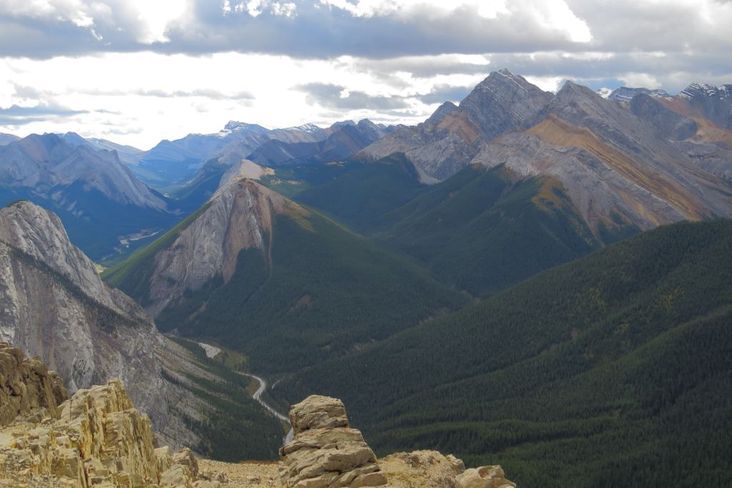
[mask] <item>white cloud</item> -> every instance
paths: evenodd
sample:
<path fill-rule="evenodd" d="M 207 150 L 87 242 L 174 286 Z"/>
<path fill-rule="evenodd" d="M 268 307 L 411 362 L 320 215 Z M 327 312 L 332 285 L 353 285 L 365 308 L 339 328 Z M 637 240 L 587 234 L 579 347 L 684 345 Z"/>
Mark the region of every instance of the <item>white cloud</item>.
<path fill-rule="evenodd" d="M 655 76 L 645 73 L 623 73 L 617 77 L 622 81 L 624 85 L 632 87 L 644 87 L 652 89 L 660 88 L 663 86 Z"/>
<path fill-rule="evenodd" d="M 263 13 L 268 12 L 276 16 L 292 17 L 296 15 L 297 9 L 297 5 L 290 1 L 266 0 L 224 0 L 222 4 L 222 11 L 224 15 L 245 13 L 252 17 L 257 17 Z"/>
<path fill-rule="evenodd" d="M 32 122 L 20 127 L 22 133 L 75 131 L 87 136 L 104 137 L 142 147 L 150 147 L 161 139 L 180 137 L 190 132 L 201 133 L 216 132 L 230 119 L 254 122 L 273 127 L 298 125 L 307 122 L 326 124 L 349 118 L 373 117 L 377 120 L 404 123 L 416 123 L 428 116 L 435 107 L 421 102 L 418 97 L 431 92 L 436 87 L 474 85 L 483 75 L 439 75 L 429 78 L 417 78 L 402 72 L 397 83 L 374 72 L 363 59 L 347 57 L 330 60 L 299 60 L 283 56 L 225 53 L 199 57 L 184 55 L 162 55 L 148 52 L 108 54 L 75 58 L 59 57 L 44 61 L 12 58 L 0 59 L 0 81 L 0 90 L 0 109 L 15 105 L 34 105 L 41 102 L 66 107 L 80 113 L 67 117 Z M 404 107 L 396 111 L 382 111 L 359 107 L 334 112 L 332 108 L 318 105 L 299 87 L 309 83 L 321 83 L 325 81 L 346 88 L 342 96 L 357 92 L 366 96 L 404 99 Z M 18 132 L 19 127 L 0 127 L 0 132 Z"/>
<path fill-rule="evenodd" d="M 418 13 L 428 12 L 434 15 L 447 15 L 457 10 L 466 9 L 474 11 L 484 18 L 495 18 L 502 13 L 509 13 L 506 4 L 506 0 L 455 0 L 451 1 L 437 0 L 318 0 L 321 5 L 343 10 L 356 17 L 395 16 L 408 17 Z"/>
<path fill-rule="evenodd" d="M 473 12 L 485 19 L 496 19 L 500 17 L 530 17 L 541 27 L 549 30 L 562 32 L 570 41 L 584 43 L 593 40 L 589 25 L 574 13 L 565 0 L 513 0 L 509 2 L 505 0 L 455 0 L 451 1 L 439 0 L 317 0 L 323 5 L 345 11 L 356 17 L 375 17 L 392 16 L 407 18 L 423 15 L 432 18 L 449 15 L 458 11 Z"/>

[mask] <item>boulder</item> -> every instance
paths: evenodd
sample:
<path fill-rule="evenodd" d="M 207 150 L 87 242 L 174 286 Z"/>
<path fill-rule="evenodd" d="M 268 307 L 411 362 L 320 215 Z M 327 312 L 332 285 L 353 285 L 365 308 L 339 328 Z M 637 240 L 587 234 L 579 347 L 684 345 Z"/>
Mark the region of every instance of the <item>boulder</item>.
<path fill-rule="evenodd" d="M 280 477 L 284 488 L 324 488 L 382 486 L 386 485 L 386 478 L 376 462 L 376 456 L 366 443 L 360 431 L 349 427 L 347 415 L 342 401 L 332 398 L 314 395 L 293 406 L 289 412 L 295 438 L 281 449 Z"/>

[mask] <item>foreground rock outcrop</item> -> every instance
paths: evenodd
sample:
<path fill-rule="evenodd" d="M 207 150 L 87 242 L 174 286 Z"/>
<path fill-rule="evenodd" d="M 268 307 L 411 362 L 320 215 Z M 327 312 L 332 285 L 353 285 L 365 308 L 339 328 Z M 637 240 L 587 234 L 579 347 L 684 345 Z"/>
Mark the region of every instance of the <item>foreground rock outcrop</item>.
<path fill-rule="evenodd" d="M 2 398 L 3 426 L 0 430 L 0 487 L 90 487 L 94 486 L 139 488 L 154 487 L 193 487 L 198 473 L 197 462 L 188 449 L 173 455 L 168 448 L 157 448 L 150 418 L 135 409 L 121 382 L 114 380 L 105 385 L 79 390 L 69 399 L 56 373 L 49 372 L 37 359 L 26 359 L 22 352 L 5 344 L 0 344 L 0 370 L 2 377 Z"/>
<path fill-rule="evenodd" d="M 433 451 L 392 454 L 378 461 L 359 430 L 350 427 L 345 407 L 339 399 L 315 395 L 292 407 L 289 414 L 295 437 L 281 449 L 281 462 L 248 462 L 237 464 L 198 460 L 188 448 L 173 454 L 169 447 L 159 447 L 149 418 L 134 407 L 121 381 L 113 380 L 104 385 L 80 390 L 69 398 L 60 378 L 37 359 L 28 359 L 20 350 L 0 342 L 0 488 L 265 488 L 334 488 L 343 487 L 438 488 L 515 488 L 514 484 L 506 479 L 499 465 L 466 470 L 462 460 Z"/>
<path fill-rule="evenodd" d="M 515 484 L 507 480 L 500 466 L 487 466 L 466 470 L 463 462 L 452 455 L 447 456 L 435 451 L 421 451 L 393 454 L 379 461 L 364 439 L 360 431 L 351 427 L 343 404 L 339 399 L 314 395 L 291 407 L 289 415 L 295 438 L 281 449 L 282 458 L 278 469 L 283 488 L 323 488 L 385 486 L 395 488 L 515 488 Z"/>
<path fill-rule="evenodd" d="M 59 405 L 68 398 L 68 393 L 65 388 L 62 380 L 56 373 L 51 371 L 38 359 L 27 359 L 20 349 L 14 348 L 5 342 L 0 342 L 0 426 L 5 426 L 12 422 L 20 415 L 27 414 L 37 409 L 45 409 L 53 414 L 59 412 Z"/>
<path fill-rule="evenodd" d="M 294 434 L 294 439 L 281 449 L 282 460 L 280 470 L 283 485 L 288 488 L 325 487 L 347 487 L 384 486 L 387 481 L 376 462 L 376 456 L 366 443 L 360 431 L 350 428 L 344 405 L 341 401 L 333 398 L 313 395 L 302 402 L 293 406 L 290 411 L 290 419 Z"/>

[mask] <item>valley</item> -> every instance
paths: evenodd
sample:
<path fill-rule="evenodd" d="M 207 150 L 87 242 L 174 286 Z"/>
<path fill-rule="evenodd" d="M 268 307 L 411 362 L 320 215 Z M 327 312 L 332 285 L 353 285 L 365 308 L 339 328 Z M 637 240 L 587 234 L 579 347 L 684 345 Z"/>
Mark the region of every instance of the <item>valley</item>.
<path fill-rule="evenodd" d="M 212 461 L 279 460 L 281 469 L 308 470 L 288 457 L 308 441 L 294 406 L 314 394 L 341 398 L 375 451 L 349 476 L 386 480 L 390 461 L 400 473 L 406 461 L 388 452 L 425 449 L 454 454 L 471 465 L 502 464 L 511 475 L 510 487 L 720 486 L 732 483 L 730 382 L 732 339 L 732 152 L 729 146 L 728 87 L 692 85 L 678 93 L 624 87 L 604 95 L 569 80 L 552 93 L 503 68 L 486 76 L 458 104 L 447 101 L 417 125 L 390 125 L 366 119 L 277 129 L 232 120 L 218 132 L 161 141 L 148 151 L 69 133 L 2 139 L 0 156 L 0 339 L 35 355 L 56 372 L 71 394 L 93 387 L 117 392 L 116 377 L 163 441 L 174 448 L 187 447 Z M 455 487 L 454 462 L 438 453 L 429 456 Z M 341 424 L 340 405 L 319 398 Z M 347 438 L 362 449 L 360 433 Z"/>

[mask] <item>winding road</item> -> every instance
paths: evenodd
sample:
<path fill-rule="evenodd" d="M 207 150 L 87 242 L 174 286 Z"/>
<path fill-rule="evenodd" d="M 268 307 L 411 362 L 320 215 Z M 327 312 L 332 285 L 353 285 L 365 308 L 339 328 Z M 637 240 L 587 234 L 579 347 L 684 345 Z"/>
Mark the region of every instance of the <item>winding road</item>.
<path fill-rule="evenodd" d="M 252 398 L 268 411 L 274 417 L 290 425 L 290 429 L 283 439 L 283 445 L 291 441 L 294 433 L 288 417 L 282 414 L 269 404 L 262 398 L 262 394 L 266 391 L 268 383 L 264 378 L 253 374 L 240 372 L 236 371 L 237 374 L 256 380 L 259 384 L 257 390 L 253 393 Z M 221 349 L 213 345 L 198 342 L 198 344 L 203 348 L 208 358 L 211 359 L 215 358 L 221 351 Z"/>
<path fill-rule="evenodd" d="M 236 373 L 253 379 L 259 382 L 259 386 L 252 396 L 252 398 L 265 408 L 268 412 L 278 419 L 290 425 L 290 421 L 288 417 L 282 414 L 260 397 L 267 390 L 267 384 L 266 380 L 256 375 L 248 373 L 238 372 Z M 288 443 L 293 437 L 293 430 L 291 426 L 283 441 L 284 444 Z"/>

